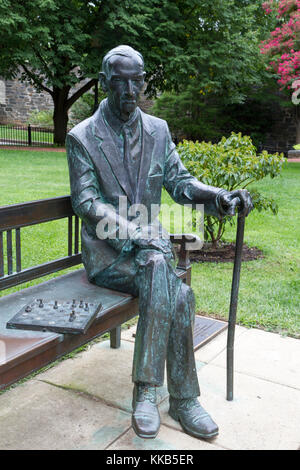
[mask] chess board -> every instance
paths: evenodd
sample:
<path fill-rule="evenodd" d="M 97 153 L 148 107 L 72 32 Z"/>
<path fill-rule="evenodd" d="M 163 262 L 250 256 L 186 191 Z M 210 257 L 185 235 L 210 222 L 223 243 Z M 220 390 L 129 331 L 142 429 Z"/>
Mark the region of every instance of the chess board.
<path fill-rule="evenodd" d="M 12 319 L 7 322 L 6 327 L 10 329 L 21 329 L 43 331 L 50 331 L 60 333 L 84 334 L 96 317 L 102 306 L 99 302 L 97 304 L 80 300 L 63 300 L 45 301 L 42 299 L 34 299 L 32 302 L 24 306 Z"/>

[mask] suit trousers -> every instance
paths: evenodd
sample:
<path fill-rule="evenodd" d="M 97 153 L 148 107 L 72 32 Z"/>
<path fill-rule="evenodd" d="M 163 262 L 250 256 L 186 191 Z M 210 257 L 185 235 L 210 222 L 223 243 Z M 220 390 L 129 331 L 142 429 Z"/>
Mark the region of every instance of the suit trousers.
<path fill-rule="evenodd" d="M 166 364 L 168 389 L 170 395 L 174 398 L 193 398 L 200 395 L 193 346 L 193 331 L 195 312 L 195 303 L 193 291 L 177 276 L 172 258 L 167 254 L 151 249 L 136 249 L 134 253 L 122 253 L 113 264 L 98 274 L 94 281 L 97 285 L 125 292 L 139 297 L 139 315 L 135 343 L 132 378 L 133 382 L 149 383 L 158 386 L 162 386 L 164 381 L 164 372 Z"/>

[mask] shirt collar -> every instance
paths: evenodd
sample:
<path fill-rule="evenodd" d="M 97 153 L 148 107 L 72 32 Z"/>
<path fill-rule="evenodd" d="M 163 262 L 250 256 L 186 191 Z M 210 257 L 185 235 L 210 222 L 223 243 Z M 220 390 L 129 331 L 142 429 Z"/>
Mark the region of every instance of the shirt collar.
<path fill-rule="evenodd" d="M 112 128 L 115 133 L 119 136 L 121 135 L 124 127 L 125 127 L 131 131 L 131 135 L 134 135 L 138 125 L 139 119 L 139 108 L 136 109 L 134 114 L 129 120 L 125 122 L 120 119 L 111 109 L 108 103 L 108 100 L 106 99 L 102 108 L 103 116 L 108 125 Z"/>

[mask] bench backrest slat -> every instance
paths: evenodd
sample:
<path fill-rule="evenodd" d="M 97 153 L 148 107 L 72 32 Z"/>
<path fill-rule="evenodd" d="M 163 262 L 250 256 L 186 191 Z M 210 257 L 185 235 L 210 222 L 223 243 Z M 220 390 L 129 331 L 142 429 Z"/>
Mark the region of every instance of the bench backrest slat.
<path fill-rule="evenodd" d="M 14 286 L 82 263 L 81 254 L 79 252 L 79 218 L 74 214 L 71 203 L 70 196 L 64 196 L 55 198 L 36 201 L 0 207 L 0 291 Z M 64 218 L 68 218 L 68 256 L 39 265 L 22 270 L 21 263 L 21 241 L 20 228 Z M 15 273 L 13 269 L 13 256 L 12 231 L 15 230 Z M 5 274 L 4 251 L 4 246 L 3 233 L 6 232 L 6 244 L 7 274 Z M 73 218 L 75 218 L 74 226 L 75 230 L 75 238 L 73 235 Z"/>
<path fill-rule="evenodd" d="M 0 277 L 4 276 L 4 262 L 3 245 L 3 232 L 0 231 Z"/>
<path fill-rule="evenodd" d="M 2 231 L 37 224 L 67 217 L 75 215 L 74 214 L 71 203 L 70 196 L 60 197 L 29 202 L 0 207 L 0 230 Z"/>

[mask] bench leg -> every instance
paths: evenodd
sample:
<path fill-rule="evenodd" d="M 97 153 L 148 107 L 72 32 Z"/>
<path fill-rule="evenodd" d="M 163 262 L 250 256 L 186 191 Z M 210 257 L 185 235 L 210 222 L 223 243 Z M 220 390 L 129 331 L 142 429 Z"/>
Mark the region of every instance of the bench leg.
<path fill-rule="evenodd" d="M 186 277 L 183 282 L 184 282 L 189 286 L 191 286 L 191 268 L 188 268 L 186 271 Z"/>
<path fill-rule="evenodd" d="M 189 269 L 188 267 L 187 274 L 187 285 L 191 286 L 191 279 L 192 271 L 191 266 Z"/>
<path fill-rule="evenodd" d="M 110 347 L 116 349 L 120 347 L 121 339 L 121 326 L 119 326 L 114 329 L 110 331 Z"/>

